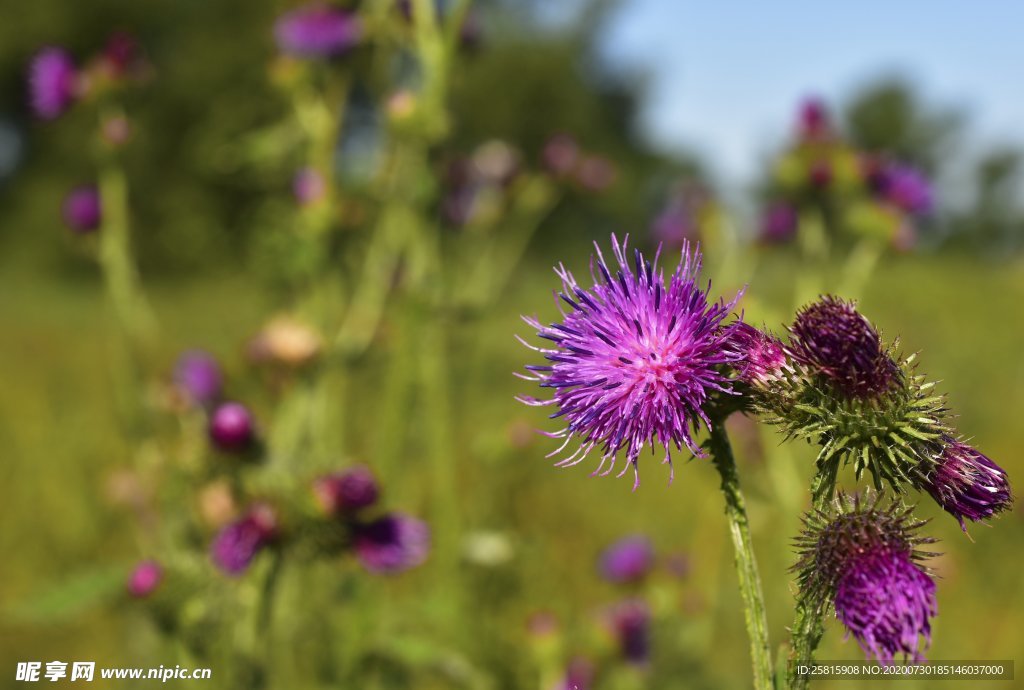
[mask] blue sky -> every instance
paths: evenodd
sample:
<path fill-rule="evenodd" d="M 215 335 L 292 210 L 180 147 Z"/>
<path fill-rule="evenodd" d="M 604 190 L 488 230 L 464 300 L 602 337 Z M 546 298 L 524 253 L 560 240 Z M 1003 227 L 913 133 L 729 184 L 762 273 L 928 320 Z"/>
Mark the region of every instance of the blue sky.
<path fill-rule="evenodd" d="M 617 63 L 647 69 L 654 79 L 644 122 L 652 140 L 665 147 L 685 146 L 702 154 L 723 183 L 745 183 L 787 130 L 797 103 L 809 94 L 819 94 L 834 104 L 862 82 L 880 74 L 900 73 L 915 81 L 927 101 L 955 105 L 968 113 L 969 149 L 977 150 L 988 144 L 1008 141 L 1024 145 L 1024 3 L 1007 0 L 976 2 L 961 0 L 860 0 L 856 2 L 798 2 L 787 0 L 760 2 L 697 2 L 690 0 L 624 0 L 605 38 L 607 55 Z"/>

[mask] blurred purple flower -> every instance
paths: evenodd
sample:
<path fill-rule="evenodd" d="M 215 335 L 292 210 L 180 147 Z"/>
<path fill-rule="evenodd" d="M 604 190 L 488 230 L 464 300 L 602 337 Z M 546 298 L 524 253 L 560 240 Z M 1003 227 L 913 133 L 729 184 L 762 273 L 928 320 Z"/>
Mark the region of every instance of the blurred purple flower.
<path fill-rule="evenodd" d="M 175 367 L 174 380 L 178 387 L 185 392 L 192 401 L 201 405 L 206 405 L 210 404 L 219 398 L 222 392 L 223 380 L 221 369 L 216 359 L 209 353 L 202 350 L 195 349 L 184 352 L 179 358 Z"/>
<path fill-rule="evenodd" d="M 69 53 L 58 47 L 50 47 L 42 50 L 34 56 L 29 67 L 29 87 L 31 104 L 35 114 L 41 119 L 52 120 L 63 114 L 77 98 L 77 69 Z"/>
<path fill-rule="evenodd" d="M 254 424 L 252 416 L 247 407 L 237 402 L 225 402 L 216 408 L 210 417 L 209 432 L 210 438 L 217 447 L 222 450 L 235 452 L 247 449 L 254 442 Z"/>
<path fill-rule="evenodd" d="M 329 515 L 351 514 L 374 505 L 377 501 L 379 494 L 379 487 L 373 474 L 369 468 L 364 466 L 356 466 L 345 470 L 320 477 L 314 480 L 313 487 L 314 494 L 322 510 Z"/>
<path fill-rule="evenodd" d="M 670 248 L 680 248 L 685 241 L 694 242 L 699 240 L 700 229 L 691 207 L 684 200 L 676 198 L 667 203 L 653 220 L 650 229 L 652 237 L 658 242 Z"/>
<path fill-rule="evenodd" d="M 119 31 L 112 34 L 108 39 L 102 53 L 102 59 L 112 78 L 119 78 L 125 76 L 138 67 L 142 58 L 140 48 L 137 39 L 130 33 Z"/>
<path fill-rule="evenodd" d="M 885 195 L 890 202 L 907 213 L 920 216 L 928 214 L 933 209 L 933 191 L 930 182 L 921 172 L 912 166 L 900 164 L 894 164 L 888 167 L 885 186 Z"/>
<path fill-rule="evenodd" d="M 576 167 L 580 158 L 580 149 L 574 138 L 567 134 L 562 133 L 552 136 L 546 143 L 542 152 L 542 161 L 545 167 L 556 176 L 561 177 L 568 176 Z"/>
<path fill-rule="evenodd" d="M 82 234 L 94 231 L 100 227 L 102 220 L 102 210 L 99 192 L 95 185 L 83 185 L 75 188 L 68 193 L 62 204 L 62 216 L 67 227 L 76 233 Z"/>
<path fill-rule="evenodd" d="M 593 287 L 585 291 L 563 265 L 555 270 L 562 281 L 561 299 L 572 308 L 559 323 L 544 326 L 534 318 L 522 317 L 526 323 L 536 329 L 538 336 L 554 343 L 553 349 L 537 348 L 521 342 L 544 356 L 551 364 L 527 366 L 523 378 L 555 391 L 553 399 L 545 400 L 524 396 L 517 399 L 531 406 L 556 406 L 554 417 L 565 417 L 567 425 L 549 437 L 564 439 L 556 455 L 577 439 L 581 445 L 556 466 L 579 465 L 595 447 L 601 449 L 602 460 L 594 474 L 608 475 L 614 470 L 617 452 L 625 450 L 627 463 L 619 477 L 632 466 L 635 473 L 634 490 L 639 484 L 637 460 L 645 446 L 663 445 L 666 463 L 671 466 L 671 447 L 703 457 L 704 453 L 692 438 L 690 428 L 711 424 L 702 407 L 715 392 L 732 392 L 729 383 L 719 366 L 736 361 L 740 356 L 727 347 L 730 328 L 723 323 L 739 299 L 709 303 L 708 292 L 697 287 L 702 255 L 684 243 L 679 262 L 667 285 L 656 254 L 653 265 L 636 249 L 632 263 L 627 258 L 627 246 L 611 236 L 618 269 L 610 269 L 596 244 L 597 262 L 592 262 Z M 602 282 L 593 273 L 597 268 Z"/>
<path fill-rule="evenodd" d="M 131 596 L 138 598 L 144 598 L 150 595 L 159 585 L 163 577 L 163 570 L 160 564 L 153 559 L 139 562 L 130 574 L 126 584 L 127 590 Z"/>
<path fill-rule="evenodd" d="M 307 167 L 299 170 L 293 178 L 292 188 L 295 199 L 301 206 L 309 206 L 323 199 L 326 194 L 326 184 L 322 175 L 314 168 Z"/>
<path fill-rule="evenodd" d="M 609 623 L 618 644 L 620 653 L 625 660 L 632 664 L 643 664 L 648 661 L 650 654 L 650 630 L 651 616 L 647 603 L 637 598 L 621 602 L 613 607 L 609 613 Z"/>
<path fill-rule="evenodd" d="M 576 171 L 577 182 L 585 189 L 594 192 L 601 192 L 612 186 L 617 179 L 618 175 L 615 165 L 608 159 L 602 156 L 592 154 L 583 158 Z"/>
<path fill-rule="evenodd" d="M 565 677 L 554 686 L 551 690 L 590 690 L 594 681 L 595 673 L 594 663 L 583 657 L 575 657 L 569 663 L 567 667 Z"/>
<path fill-rule="evenodd" d="M 640 535 L 623 538 L 609 546 L 602 554 L 600 560 L 600 572 L 605 579 L 613 583 L 628 583 L 640 581 L 649 573 L 653 566 L 655 557 L 654 550 L 648 538 Z"/>
<path fill-rule="evenodd" d="M 274 32 L 279 49 L 284 53 L 302 58 L 327 58 L 339 56 L 352 50 L 360 41 L 362 34 L 362 28 L 359 18 L 354 14 L 333 6 L 318 3 L 314 3 L 299 8 L 283 15 L 276 21 Z"/>
<path fill-rule="evenodd" d="M 355 533 L 355 551 L 364 568 L 370 572 L 385 574 L 402 572 L 422 564 L 426 560 L 430 546 L 430 533 L 426 523 L 401 513 L 391 513 L 372 522 L 357 526 Z"/>
<path fill-rule="evenodd" d="M 801 138 L 807 140 L 818 140 L 826 138 L 830 135 L 830 123 L 828 111 L 823 101 L 817 98 L 810 98 L 801 103 L 798 119 L 798 129 Z"/>
<path fill-rule="evenodd" d="M 760 238 L 762 242 L 774 244 L 788 242 L 794 238 L 797 231 L 799 218 L 796 209 L 790 204 L 783 202 L 777 202 L 770 205 L 762 215 L 760 229 Z"/>
<path fill-rule="evenodd" d="M 948 436 L 943 439 L 945 444 L 934 468 L 923 483 L 923 487 L 942 508 L 958 519 L 962 529 L 966 532 L 965 518 L 974 521 L 983 520 L 1009 508 L 1012 501 L 1010 484 L 1006 472 L 986 456 L 970 446 Z"/>
<path fill-rule="evenodd" d="M 226 526 L 217 534 L 210 547 L 211 558 L 216 566 L 228 575 L 238 576 L 248 568 L 256 554 L 270 543 L 274 537 L 277 529 L 276 516 L 268 505 L 259 505 L 252 508 L 243 518 Z"/>
<path fill-rule="evenodd" d="M 833 172 L 831 164 L 826 160 L 818 160 L 811 164 L 809 172 L 809 181 L 812 187 L 819 190 L 823 190 L 830 186 L 833 178 Z"/>

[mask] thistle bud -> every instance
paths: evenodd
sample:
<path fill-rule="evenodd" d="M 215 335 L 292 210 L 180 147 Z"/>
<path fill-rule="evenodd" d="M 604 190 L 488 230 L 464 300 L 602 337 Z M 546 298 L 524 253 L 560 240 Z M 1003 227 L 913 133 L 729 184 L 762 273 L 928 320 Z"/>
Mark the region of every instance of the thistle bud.
<path fill-rule="evenodd" d="M 929 493 L 944 510 L 955 517 L 966 533 L 965 518 L 974 521 L 984 520 L 1008 508 L 1012 501 L 1010 486 L 1006 472 L 986 456 L 970 446 L 946 435 L 945 443 L 930 474 L 921 481 L 921 488 Z"/>

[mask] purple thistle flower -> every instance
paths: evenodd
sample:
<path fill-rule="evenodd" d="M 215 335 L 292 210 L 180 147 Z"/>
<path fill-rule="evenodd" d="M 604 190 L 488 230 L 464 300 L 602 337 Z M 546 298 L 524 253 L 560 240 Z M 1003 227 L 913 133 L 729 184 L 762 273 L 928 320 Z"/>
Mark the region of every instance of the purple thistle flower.
<path fill-rule="evenodd" d="M 798 226 L 798 213 L 789 203 L 779 202 L 771 205 L 766 209 L 761 219 L 760 238 L 764 243 L 784 243 L 789 241 L 795 236 Z"/>
<path fill-rule="evenodd" d="M 731 347 L 741 355 L 740 361 L 735 365 L 740 380 L 751 385 L 764 385 L 777 380 L 788 366 L 785 348 L 781 341 L 768 333 L 743 322 L 737 322 L 731 331 Z"/>
<path fill-rule="evenodd" d="M 238 576 L 248 568 L 256 554 L 271 542 L 277 531 L 276 517 L 272 509 L 264 504 L 251 509 L 243 518 L 226 526 L 217 534 L 210 547 L 210 555 L 215 565 L 228 575 Z"/>
<path fill-rule="evenodd" d="M 846 571 L 838 581 L 835 598 L 836 617 L 857 640 L 864 652 L 884 664 L 892 663 L 896 655 L 902 654 L 916 663 L 925 660 L 918 648 L 922 637 L 926 648 L 930 643 L 930 618 L 937 614 L 934 581 L 911 558 L 905 551 L 876 548 L 858 552 L 849 560 Z"/>
<path fill-rule="evenodd" d="M 817 98 L 809 98 L 801 104 L 799 112 L 798 125 L 800 136 L 805 139 L 814 140 L 825 138 L 830 134 L 831 128 L 828 111 L 823 101 Z"/>
<path fill-rule="evenodd" d="M 878 333 L 866 318 L 857 311 L 853 302 L 847 302 L 832 296 L 825 296 L 818 301 L 800 309 L 791 328 L 791 350 L 797 360 L 815 369 L 833 382 L 840 393 L 849 398 L 867 399 L 885 393 L 900 382 L 901 374 L 899 368 L 884 347 Z"/>
<path fill-rule="evenodd" d="M 89 233 L 98 229 L 102 221 L 102 211 L 101 200 L 98 190 L 95 185 L 83 185 L 75 188 L 68 193 L 62 204 L 62 214 L 65 224 L 74 232 L 80 234 Z"/>
<path fill-rule="evenodd" d="M 77 98 L 77 69 L 69 53 L 62 48 L 50 47 L 42 50 L 34 56 L 29 67 L 28 79 L 31 105 L 36 115 L 43 120 L 53 120 L 63 114 Z"/>
<path fill-rule="evenodd" d="M 943 440 L 945 444 L 931 472 L 924 480 L 922 486 L 944 510 L 957 518 L 964 532 L 966 532 L 965 518 L 974 521 L 984 520 L 1008 508 L 1012 502 L 1010 486 L 1006 472 L 986 456 L 970 446 L 947 436 Z"/>
<path fill-rule="evenodd" d="M 620 653 L 625 660 L 633 664 L 644 664 L 650 657 L 650 610 L 646 603 L 639 599 L 632 599 L 621 602 L 613 607 L 609 613 L 608 620 L 619 647 Z"/>
<path fill-rule="evenodd" d="M 163 570 L 160 564 L 154 560 L 148 560 L 138 563 L 129 576 L 126 587 L 130 595 L 137 598 L 144 598 L 150 595 L 159 585 L 163 578 Z"/>
<path fill-rule="evenodd" d="M 398 573 L 420 565 L 426 560 L 430 547 L 430 534 L 428 526 L 424 522 L 401 513 L 391 513 L 372 522 L 357 526 L 354 537 L 355 551 L 364 568 L 371 573 L 385 574 Z"/>
<path fill-rule="evenodd" d="M 296 173 L 293 179 L 292 188 L 295 199 L 301 206 L 309 206 L 323 199 L 326 193 L 326 184 L 322 175 L 315 168 L 303 168 Z"/>
<path fill-rule="evenodd" d="M 596 447 L 601 447 L 602 461 L 593 474 L 607 475 L 614 470 L 617 452 L 625 450 L 627 463 L 619 477 L 632 466 L 635 473 L 634 491 L 639 484 L 637 460 L 645 446 L 663 445 L 666 463 L 671 464 L 670 446 L 703 457 L 689 430 L 712 424 L 703 408 L 715 392 L 733 393 L 719 366 L 738 361 L 739 355 L 727 347 L 731 328 L 722 325 L 741 295 L 728 302 L 708 302 L 708 290 L 697 287 L 702 255 L 684 242 L 679 263 L 666 286 L 657 253 L 652 265 L 637 249 L 632 269 L 627 259 L 627 244 L 611 236 L 618 267 L 613 274 L 596 244 L 597 260 L 591 262 L 592 287 L 585 291 L 562 264 L 556 270 L 564 285 L 560 296 L 572 309 L 559 322 L 544 327 L 534 318 L 523 317 L 540 337 L 554 342 L 553 349 L 537 348 L 521 342 L 542 354 L 551 364 L 526 366 L 529 375 L 518 375 L 555 391 L 551 401 L 522 396 L 518 400 L 532 406 L 555 405 L 558 411 L 551 417 L 565 417 L 566 427 L 547 436 L 564 439 L 562 446 L 548 456 L 559 454 L 575 439 L 580 446 L 556 466 L 579 465 Z"/>
<path fill-rule="evenodd" d="M 911 519 L 911 510 L 895 502 L 885 508 L 879 507 L 880 497 L 868 500 L 842 495 L 836 502 L 836 514 L 817 511 L 804 517 L 806 530 L 796 539 L 801 558 L 794 568 L 799 572 L 800 597 L 813 602 L 833 602 L 837 618 L 857 640 L 864 652 L 885 664 L 890 664 L 899 653 L 917 662 L 923 660 L 920 650 L 921 641 L 930 645 L 930 618 L 936 615 L 935 585 L 929 573 L 918 561 L 934 554 L 918 551 L 915 547 L 935 540 L 914 534 L 925 522 Z"/>
<path fill-rule="evenodd" d="M 210 418 L 209 431 L 210 438 L 217 447 L 225 451 L 240 451 L 249 447 L 254 440 L 254 425 L 252 415 L 246 406 L 237 402 L 226 402 L 216 408 Z"/>
<path fill-rule="evenodd" d="M 324 512 L 329 515 L 350 514 L 372 506 L 376 503 L 379 495 L 379 487 L 373 474 L 369 468 L 364 466 L 358 466 L 317 478 L 313 484 L 313 490 L 317 501 Z"/>
<path fill-rule="evenodd" d="M 223 379 L 221 369 L 216 359 L 208 352 L 196 349 L 184 352 L 179 358 L 175 368 L 174 379 L 178 387 L 185 392 L 192 401 L 201 405 L 207 405 L 218 399 L 222 393 Z"/>
<path fill-rule="evenodd" d="M 357 16 L 342 9 L 318 3 L 313 3 L 284 14 L 276 21 L 274 32 L 279 49 L 283 52 L 301 58 L 327 58 L 339 56 L 350 51 L 359 43 L 362 33 L 361 24 Z"/>
<path fill-rule="evenodd" d="M 600 571 L 603 577 L 610 582 L 618 584 L 636 582 L 641 580 L 649 573 L 653 566 L 655 556 L 654 551 L 649 539 L 643 536 L 637 535 L 622 539 L 609 546 L 602 554 L 600 560 Z"/>

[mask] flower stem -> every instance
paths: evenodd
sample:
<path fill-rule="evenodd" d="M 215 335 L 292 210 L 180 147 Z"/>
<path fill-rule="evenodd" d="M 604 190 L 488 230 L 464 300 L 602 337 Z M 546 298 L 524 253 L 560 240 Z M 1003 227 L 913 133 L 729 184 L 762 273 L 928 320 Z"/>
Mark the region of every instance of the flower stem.
<path fill-rule="evenodd" d="M 746 625 L 750 641 L 755 690 L 771 690 L 773 683 L 772 663 L 769 643 L 765 603 L 749 530 L 749 523 L 733 454 L 724 426 L 724 419 L 712 425 L 708 446 L 713 462 L 721 477 L 721 489 L 725 498 L 727 516 L 734 548 L 735 562 L 745 614 Z"/>
<path fill-rule="evenodd" d="M 824 632 L 822 620 L 823 616 L 823 607 L 810 601 L 799 600 L 796 609 L 796 613 L 792 630 L 792 650 L 789 657 L 787 673 L 787 690 L 805 690 L 809 685 L 810 677 L 806 674 L 799 674 L 797 670 L 799 665 L 805 664 L 812 660 L 814 652 Z"/>

